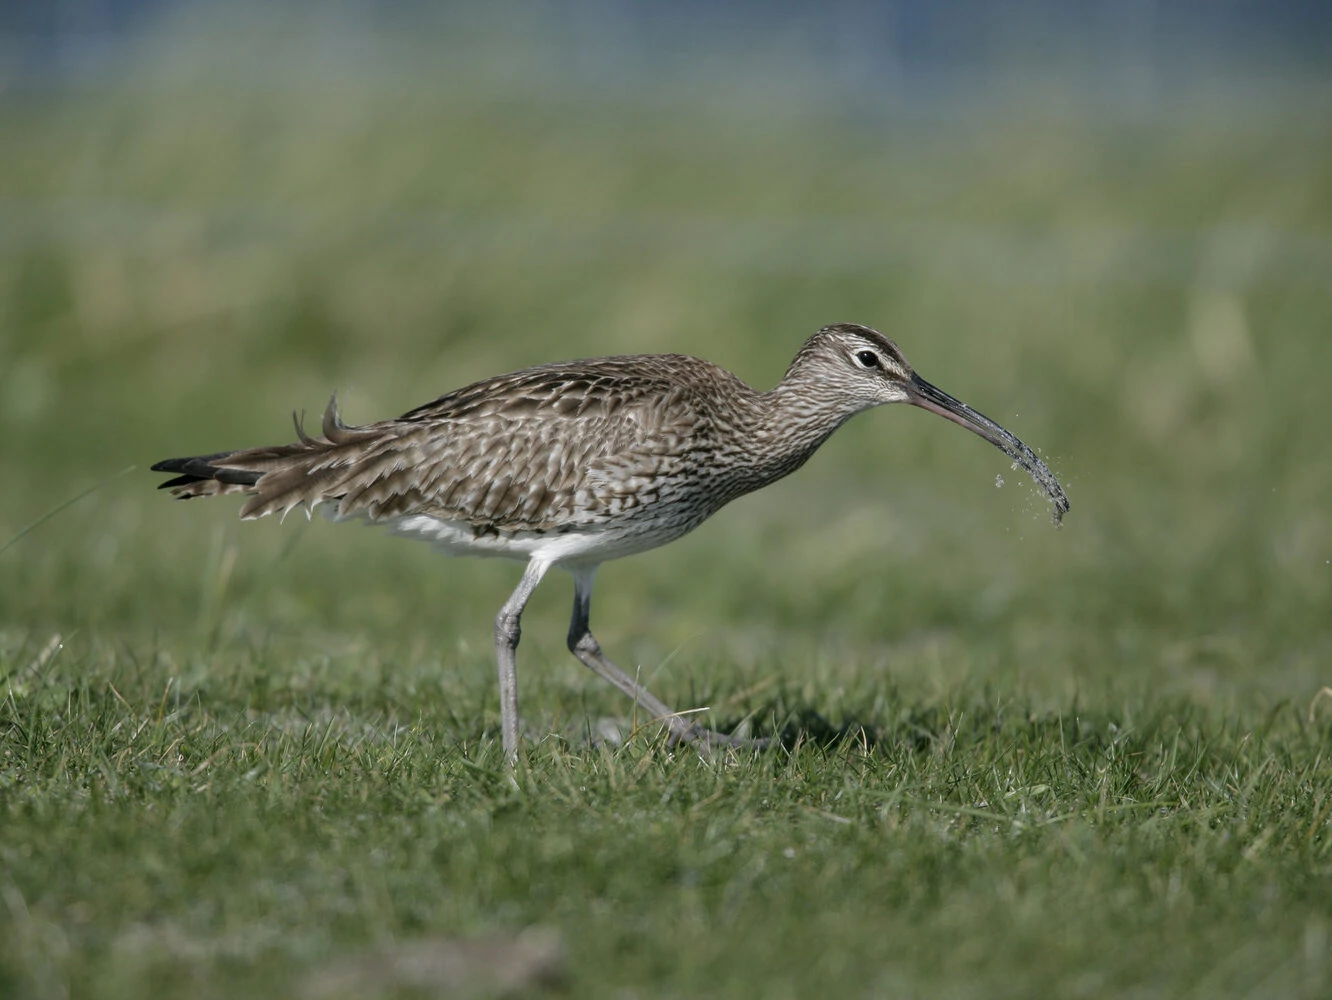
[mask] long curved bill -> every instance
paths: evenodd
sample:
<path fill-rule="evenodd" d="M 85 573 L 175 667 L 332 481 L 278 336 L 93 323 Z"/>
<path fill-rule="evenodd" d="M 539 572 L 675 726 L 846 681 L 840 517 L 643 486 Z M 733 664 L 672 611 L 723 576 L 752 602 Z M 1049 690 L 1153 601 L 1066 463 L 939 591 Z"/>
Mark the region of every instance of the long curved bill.
<path fill-rule="evenodd" d="M 975 433 L 996 446 L 1030 474 L 1033 479 L 1047 494 L 1054 505 L 1053 520 L 1058 525 L 1070 506 L 1069 501 L 1057 479 L 1045 463 L 1024 443 L 1004 428 L 967 405 L 913 374 L 908 390 L 910 403 L 937 414 Z"/>

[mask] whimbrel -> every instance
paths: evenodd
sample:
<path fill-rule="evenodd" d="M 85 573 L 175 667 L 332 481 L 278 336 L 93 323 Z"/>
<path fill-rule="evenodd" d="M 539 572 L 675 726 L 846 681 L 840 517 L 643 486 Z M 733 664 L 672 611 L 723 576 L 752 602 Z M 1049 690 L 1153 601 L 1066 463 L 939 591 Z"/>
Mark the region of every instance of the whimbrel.
<path fill-rule="evenodd" d="M 557 565 L 571 572 L 576 588 L 567 646 L 580 661 L 669 727 L 672 740 L 739 742 L 685 720 L 607 658 L 589 628 L 590 600 L 599 564 L 663 545 L 689 532 L 730 501 L 796 471 L 847 418 L 878 405 L 905 401 L 938 414 L 989 440 L 1029 473 L 1053 503 L 1056 523 L 1070 507 L 1063 490 L 1044 462 L 1009 431 L 917 376 L 892 340 L 862 325 L 838 324 L 822 328 L 801 347 L 781 381 L 768 392 L 757 391 L 728 371 L 698 358 L 673 354 L 611 357 L 543 365 L 477 382 L 389 420 L 358 426 L 345 425 L 332 400 L 323 416 L 321 436 L 309 436 L 296 419 L 296 443 L 165 460 L 151 468 L 179 475 L 161 485 L 179 498 L 248 493 L 240 515 L 247 519 L 327 504 L 336 519 L 361 518 L 434 543 L 450 554 L 500 556 L 527 561 L 521 580 L 494 620 L 504 754 L 513 763 L 519 747 L 516 658 L 523 608 L 545 574 Z"/>

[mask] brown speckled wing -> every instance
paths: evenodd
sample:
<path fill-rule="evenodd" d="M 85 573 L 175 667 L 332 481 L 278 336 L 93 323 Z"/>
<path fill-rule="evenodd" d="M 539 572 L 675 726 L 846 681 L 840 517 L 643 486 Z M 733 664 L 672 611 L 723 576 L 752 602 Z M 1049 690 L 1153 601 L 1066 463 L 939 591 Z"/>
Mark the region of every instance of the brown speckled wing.
<path fill-rule="evenodd" d="M 735 378 L 704 361 L 677 355 L 599 359 L 542 366 L 468 385 L 393 420 L 360 426 L 343 425 L 331 401 L 319 437 L 308 436 L 298 427 L 298 443 L 159 463 L 161 470 L 186 473 L 166 485 L 180 498 L 233 492 L 252 494 L 240 513 L 248 518 L 336 501 L 339 516 L 382 519 L 418 513 L 467 522 L 482 530 L 542 530 L 598 523 L 654 501 L 661 490 L 685 481 L 693 453 L 689 439 L 705 436 L 708 421 L 700 419 L 699 379 Z"/>
<path fill-rule="evenodd" d="M 670 355 L 603 359 L 543 366 L 469 386 L 406 414 L 400 421 L 427 429 L 413 477 L 422 483 L 428 501 L 421 512 L 505 530 L 537 530 L 594 523 L 626 512 L 651 498 L 639 494 L 635 480 L 668 472 L 664 465 L 682 460 L 674 444 L 699 428 L 691 394 L 679 384 L 680 370 L 707 364 L 695 359 Z M 404 437 L 415 438 L 420 431 L 406 431 Z"/>

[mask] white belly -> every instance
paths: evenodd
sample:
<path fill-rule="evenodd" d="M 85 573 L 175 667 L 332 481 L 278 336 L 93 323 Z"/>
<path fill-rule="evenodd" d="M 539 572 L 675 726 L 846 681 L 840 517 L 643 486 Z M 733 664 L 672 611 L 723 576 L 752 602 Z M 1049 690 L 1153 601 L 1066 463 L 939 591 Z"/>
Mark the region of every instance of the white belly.
<path fill-rule="evenodd" d="M 698 523 L 652 521 L 590 526 L 583 529 L 541 533 L 525 531 L 498 534 L 490 532 L 478 533 L 470 523 L 415 514 L 378 522 L 395 534 L 429 541 L 450 555 L 500 557 L 526 561 L 537 558 L 552 565 L 561 563 L 594 564 L 630 555 L 656 547 L 681 536 Z"/>

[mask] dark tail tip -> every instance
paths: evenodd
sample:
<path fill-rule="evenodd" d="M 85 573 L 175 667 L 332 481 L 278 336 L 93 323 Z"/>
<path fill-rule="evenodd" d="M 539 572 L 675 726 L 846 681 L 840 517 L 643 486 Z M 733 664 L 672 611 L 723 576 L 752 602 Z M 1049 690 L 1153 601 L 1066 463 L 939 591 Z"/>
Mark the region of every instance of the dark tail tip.
<path fill-rule="evenodd" d="M 158 462 L 151 466 L 152 471 L 182 474 L 158 485 L 158 489 L 174 489 L 209 480 L 215 480 L 224 484 L 249 486 L 255 484 L 260 477 L 261 473 L 225 468 L 213 463 L 227 458 L 233 452 L 223 452 L 209 455 L 167 459 Z"/>

